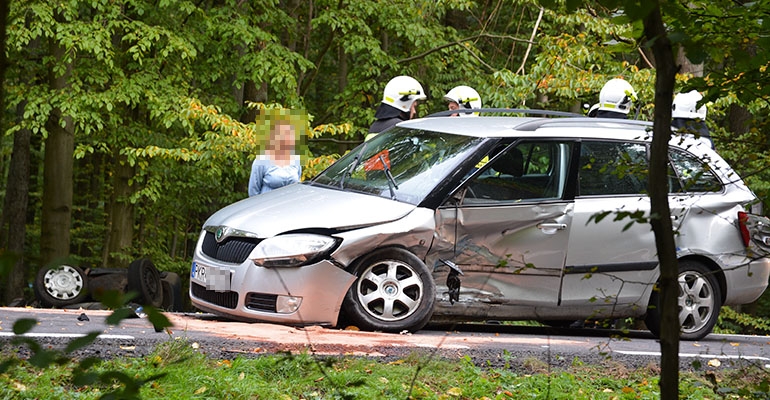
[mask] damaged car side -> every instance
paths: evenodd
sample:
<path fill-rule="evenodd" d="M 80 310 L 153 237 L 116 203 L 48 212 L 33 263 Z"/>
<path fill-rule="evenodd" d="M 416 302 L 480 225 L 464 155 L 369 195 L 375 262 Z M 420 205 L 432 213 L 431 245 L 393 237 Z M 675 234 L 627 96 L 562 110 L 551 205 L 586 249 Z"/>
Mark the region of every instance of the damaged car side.
<path fill-rule="evenodd" d="M 655 284 L 659 275 L 654 236 L 644 218 L 649 218 L 649 199 L 646 195 L 651 124 L 637 122 L 583 118 L 495 117 L 469 118 L 433 117 L 404 122 L 354 149 L 312 180 L 246 199 L 218 211 L 205 222 L 192 262 L 190 294 L 194 307 L 235 319 L 293 324 L 355 325 L 362 329 L 394 332 L 419 330 L 430 322 L 451 322 L 494 319 L 556 321 L 592 318 L 645 317 L 652 332 L 658 334 Z M 760 296 L 768 284 L 770 260 L 763 256 L 769 241 L 770 221 L 749 211 L 756 198 L 721 157 L 695 137 L 676 136 L 670 143 L 669 199 L 680 261 L 680 320 L 684 339 L 698 339 L 710 333 L 722 305 L 749 303 Z"/>

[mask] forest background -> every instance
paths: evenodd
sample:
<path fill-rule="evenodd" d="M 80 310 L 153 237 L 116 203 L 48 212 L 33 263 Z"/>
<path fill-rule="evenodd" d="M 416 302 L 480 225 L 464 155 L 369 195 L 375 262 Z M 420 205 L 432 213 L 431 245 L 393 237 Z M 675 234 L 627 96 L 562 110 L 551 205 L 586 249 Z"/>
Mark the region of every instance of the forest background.
<path fill-rule="evenodd" d="M 66 261 L 85 267 L 123 268 L 139 257 L 150 257 L 158 268 L 187 276 L 191 255 L 204 220 L 220 207 L 245 197 L 251 162 L 264 146 L 269 124 L 264 108 L 284 107 L 299 110 L 308 117 L 298 119 L 303 136 L 304 179 L 310 177 L 363 140 L 387 82 L 392 76 L 411 75 L 421 82 L 430 98 L 418 109 L 421 116 L 447 108 L 442 95 L 456 85 L 471 85 L 481 94 L 485 107 L 509 107 L 584 112 L 584 105 L 596 103 L 601 86 L 614 76 L 629 80 L 639 93 L 634 118 L 652 119 L 656 60 L 636 38 L 641 25 L 624 22 L 622 13 L 602 8 L 601 1 L 575 11 L 559 0 L 544 8 L 536 1 L 400 1 L 90 0 L 39 1 L 15 0 L 8 4 L 2 136 L 0 142 L 1 253 L 20 255 L 9 279 L 0 286 L 0 305 L 20 297 L 32 301 L 31 283 L 40 266 Z M 770 183 L 767 128 L 770 6 L 769 2 L 693 1 L 677 17 L 701 29 L 681 38 L 676 90 L 696 89 L 706 94 L 709 126 L 717 150 L 741 175 L 761 199 L 767 199 Z M 685 45 L 689 42 L 713 43 L 713 49 Z M 763 300 L 754 312 L 767 315 Z"/>

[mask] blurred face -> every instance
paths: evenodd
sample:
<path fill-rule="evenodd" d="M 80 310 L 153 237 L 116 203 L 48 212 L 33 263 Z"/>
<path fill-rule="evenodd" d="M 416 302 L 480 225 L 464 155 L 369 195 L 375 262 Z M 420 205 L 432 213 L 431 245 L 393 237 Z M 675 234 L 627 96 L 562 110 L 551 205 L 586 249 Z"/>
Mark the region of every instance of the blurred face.
<path fill-rule="evenodd" d="M 290 151 L 294 149 L 295 141 L 295 134 L 293 126 L 289 124 L 277 124 L 273 129 L 272 133 L 271 142 L 271 146 L 274 150 L 279 151 L 287 150 Z"/>

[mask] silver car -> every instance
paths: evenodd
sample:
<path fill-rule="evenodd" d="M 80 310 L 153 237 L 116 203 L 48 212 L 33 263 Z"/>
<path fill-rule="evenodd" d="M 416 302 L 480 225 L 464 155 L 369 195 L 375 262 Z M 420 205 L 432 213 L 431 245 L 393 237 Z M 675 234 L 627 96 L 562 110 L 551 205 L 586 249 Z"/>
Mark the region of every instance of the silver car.
<path fill-rule="evenodd" d="M 494 320 L 536 320 L 552 324 L 585 319 L 643 318 L 656 336 L 661 322 L 655 285 L 659 274 L 654 235 L 648 222 L 651 204 L 647 195 L 647 171 L 652 125 L 644 122 L 599 119 L 483 116 L 479 117 L 432 117 L 404 122 L 354 149 L 312 180 L 242 200 L 215 213 L 205 223 L 192 261 L 190 295 L 195 308 L 236 319 L 301 325 L 356 326 L 362 329 L 394 332 L 419 330 L 429 323 Z M 757 197 L 708 143 L 691 136 L 674 136 L 670 142 L 669 197 L 680 269 L 679 315 L 683 339 L 700 339 L 712 331 L 722 305 L 746 304 L 757 299 L 768 286 L 770 259 L 763 257 L 770 244 L 770 220 L 749 212 Z"/>

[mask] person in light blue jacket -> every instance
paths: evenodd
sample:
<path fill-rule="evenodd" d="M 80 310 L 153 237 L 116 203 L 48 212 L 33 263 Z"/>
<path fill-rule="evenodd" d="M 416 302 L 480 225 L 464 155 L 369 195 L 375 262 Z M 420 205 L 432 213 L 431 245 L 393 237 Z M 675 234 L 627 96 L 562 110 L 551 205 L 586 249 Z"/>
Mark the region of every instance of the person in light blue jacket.
<path fill-rule="evenodd" d="M 300 156 L 295 153 L 296 134 L 293 126 L 287 121 L 276 121 L 272 127 L 270 140 L 263 154 L 258 155 L 253 162 L 248 187 L 249 196 L 265 193 L 283 186 L 299 182 L 301 178 L 301 167 Z"/>

